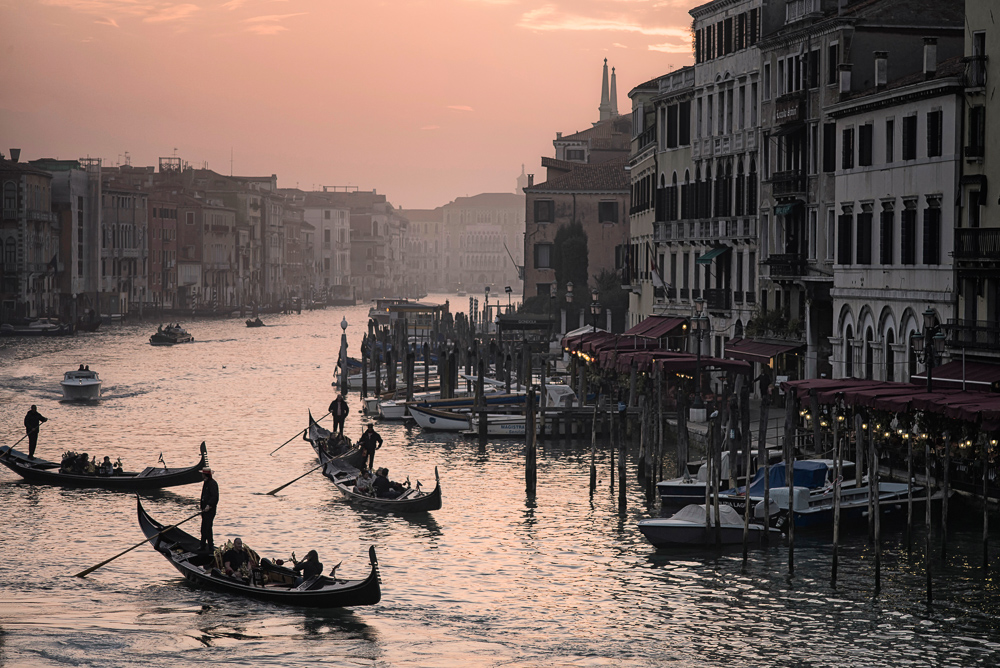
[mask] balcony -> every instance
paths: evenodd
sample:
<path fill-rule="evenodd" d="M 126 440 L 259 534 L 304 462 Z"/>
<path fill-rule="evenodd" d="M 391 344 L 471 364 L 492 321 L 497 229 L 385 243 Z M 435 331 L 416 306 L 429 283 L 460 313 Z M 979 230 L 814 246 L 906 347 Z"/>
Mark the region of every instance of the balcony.
<path fill-rule="evenodd" d="M 965 86 L 971 88 L 980 88 L 985 87 L 987 78 L 987 62 L 988 60 L 986 55 L 973 55 L 962 58 L 966 65 L 965 72 Z"/>
<path fill-rule="evenodd" d="M 787 253 L 783 254 L 772 254 L 762 263 L 769 267 L 769 274 L 772 279 L 779 278 L 797 278 L 805 275 L 806 269 L 806 263 L 805 259 L 802 255 L 794 253 Z"/>
<path fill-rule="evenodd" d="M 664 242 L 672 240 L 673 223 L 658 221 L 653 223 L 654 242 Z"/>
<path fill-rule="evenodd" d="M 949 319 L 946 329 L 948 333 L 948 345 L 955 348 L 967 348 L 987 350 L 997 350 L 1000 346 L 1000 322 L 983 321 L 959 319 Z"/>
<path fill-rule="evenodd" d="M 800 170 L 792 170 L 788 171 L 775 172 L 770 180 L 772 187 L 772 193 L 774 197 L 785 196 L 804 196 L 806 189 L 806 175 L 804 171 Z"/>
<path fill-rule="evenodd" d="M 1000 228 L 955 228 L 954 249 L 953 257 L 957 260 L 977 260 L 1000 261 Z"/>
<path fill-rule="evenodd" d="M 654 124 L 637 136 L 636 143 L 637 148 L 636 151 L 637 154 L 650 145 L 656 143 L 656 125 Z"/>
<path fill-rule="evenodd" d="M 732 292 L 727 289 L 704 289 L 704 299 L 710 311 L 727 311 L 731 310 L 731 302 Z"/>

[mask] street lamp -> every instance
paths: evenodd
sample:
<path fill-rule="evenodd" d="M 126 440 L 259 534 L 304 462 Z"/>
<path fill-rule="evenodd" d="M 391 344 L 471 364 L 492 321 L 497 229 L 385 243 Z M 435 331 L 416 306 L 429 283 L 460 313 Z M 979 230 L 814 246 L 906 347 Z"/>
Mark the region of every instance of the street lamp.
<path fill-rule="evenodd" d="M 590 308 L 593 319 L 592 327 L 595 332 L 597 328 L 596 323 L 601 310 L 601 306 L 598 300 L 599 298 L 599 294 L 597 289 L 592 289 L 591 294 L 591 303 Z"/>
<path fill-rule="evenodd" d="M 932 392 L 933 382 L 932 377 L 933 369 L 945 348 L 945 336 L 933 310 L 929 307 L 922 313 L 923 321 L 923 332 L 913 332 L 910 339 L 911 346 L 918 359 L 924 363 L 926 371 L 926 389 L 928 393 Z"/>
<path fill-rule="evenodd" d="M 505 292 L 507 293 L 508 299 L 508 312 L 511 308 L 511 299 L 512 289 L 509 285 L 505 287 Z"/>
<path fill-rule="evenodd" d="M 700 374 L 700 366 L 702 343 L 703 339 L 709 328 L 710 324 L 708 318 L 703 314 L 704 304 L 704 300 L 701 298 L 694 300 L 695 314 L 691 321 L 691 327 L 697 341 L 696 356 L 696 368 L 695 372 L 696 394 L 692 407 L 695 409 L 703 409 L 704 407 L 701 389 Z"/>

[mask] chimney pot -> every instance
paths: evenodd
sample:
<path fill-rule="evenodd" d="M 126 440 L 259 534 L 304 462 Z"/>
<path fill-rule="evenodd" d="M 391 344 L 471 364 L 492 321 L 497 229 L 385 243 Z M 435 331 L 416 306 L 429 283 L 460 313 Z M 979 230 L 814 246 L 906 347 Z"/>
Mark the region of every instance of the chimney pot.
<path fill-rule="evenodd" d="M 875 84 L 877 88 L 885 87 L 887 85 L 888 73 L 888 51 L 874 51 L 875 63 Z"/>
<path fill-rule="evenodd" d="M 923 59 L 923 71 L 926 78 L 931 78 L 936 74 L 937 60 L 937 38 L 933 37 L 925 37 L 923 40 L 924 44 Z"/>
<path fill-rule="evenodd" d="M 10 155 L 10 160 L 15 163 L 19 161 L 19 156 L 22 149 L 16 148 L 9 149 Z"/>
<path fill-rule="evenodd" d="M 534 180 L 534 174 L 527 174 L 528 182 L 528 186 L 529 188 L 533 186 Z"/>

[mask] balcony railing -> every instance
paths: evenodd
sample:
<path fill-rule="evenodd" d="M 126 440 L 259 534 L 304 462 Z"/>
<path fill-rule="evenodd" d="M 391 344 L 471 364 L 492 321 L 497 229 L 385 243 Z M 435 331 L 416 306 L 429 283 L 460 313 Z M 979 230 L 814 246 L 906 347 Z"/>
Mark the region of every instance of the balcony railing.
<path fill-rule="evenodd" d="M 769 274 L 771 278 L 796 278 L 805 275 L 806 261 L 802 255 L 794 253 L 786 253 L 784 254 L 772 254 L 762 263 L 768 266 L 770 270 Z"/>
<path fill-rule="evenodd" d="M 640 151 L 656 141 L 656 124 L 652 125 L 637 136 L 637 151 Z"/>
<path fill-rule="evenodd" d="M 954 258 L 967 260 L 982 259 L 1000 261 L 1000 228 L 960 228 L 955 230 L 954 249 Z"/>
<path fill-rule="evenodd" d="M 947 328 L 949 343 L 952 347 L 963 348 L 971 348 L 987 350 L 995 350 L 1000 347 L 1000 322 L 983 321 L 959 319 L 949 319 Z"/>
<path fill-rule="evenodd" d="M 725 289 L 704 289 L 704 298 L 709 310 L 719 311 L 724 310 L 726 311 L 731 310 L 731 303 L 732 291 Z"/>
<path fill-rule="evenodd" d="M 987 73 L 987 55 L 971 55 L 963 59 L 966 65 L 965 74 L 965 85 L 968 87 L 983 87 L 986 85 Z"/>
<path fill-rule="evenodd" d="M 806 176 L 803 170 L 791 170 L 789 171 L 775 172 L 770 180 L 772 185 L 772 192 L 774 196 L 801 195 L 805 193 L 806 187 Z"/>

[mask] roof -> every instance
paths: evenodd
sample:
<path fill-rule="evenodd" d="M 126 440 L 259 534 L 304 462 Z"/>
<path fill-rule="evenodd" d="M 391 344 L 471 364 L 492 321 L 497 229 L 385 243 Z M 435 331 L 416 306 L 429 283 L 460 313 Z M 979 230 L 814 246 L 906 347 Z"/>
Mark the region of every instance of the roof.
<path fill-rule="evenodd" d="M 725 348 L 725 354 L 728 358 L 753 362 L 759 362 L 766 363 L 771 359 L 780 354 L 801 350 L 805 346 L 797 342 L 770 342 L 753 339 L 742 339 L 736 338 L 727 342 Z"/>
<path fill-rule="evenodd" d="M 932 383 L 934 387 L 953 389 L 964 389 L 986 391 L 990 390 L 994 383 L 1000 382 L 1000 365 L 968 361 L 957 360 L 932 368 Z M 911 383 L 926 385 L 926 373 L 911 375 Z"/>
<path fill-rule="evenodd" d="M 687 322 L 687 318 L 681 317 L 671 317 L 655 315 L 647 318 L 635 326 L 624 332 L 623 336 L 640 336 L 648 338 L 659 338 L 678 328 Z"/>
<path fill-rule="evenodd" d="M 570 172 L 557 175 L 547 181 L 525 189 L 525 193 L 533 193 L 551 191 L 614 191 L 629 192 L 631 187 L 629 175 L 625 168 L 628 162 L 629 158 L 625 156 L 607 162 L 594 164 L 579 164 Z"/>
<path fill-rule="evenodd" d="M 442 207 L 438 207 L 434 209 L 400 209 L 399 214 L 411 222 L 443 222 L 444 216 Z"/>
<path fill-rule="evenodd" d="M 523 194 L 517 193 L 482 193 L 472 196 L 458 197 L 446 206 L 471 207 L 485 207 L 489 208 L 504 207 L 519 207 L 523 206 Z"/>
<path fill-rule="evenodd" d="M 590 142 L 591 148 L 618 148 L 629 149 L 631 144 L 632 120 L 630 115 L 625 115 L 597 122 L 590 128 L 557 138 L 553 143 L 566 142 Z"/>
<path fill-rule="evenodd" d="M 844 102 L 857 100 L 877 94 L 900 89 L 929 81 L 956 77 L 960 77 L 964 74 L 965 68 L 962 55 L 939 62 L 935 73 L 929 78 L 922 72 L 918 72 L 889 81 L 882 87 L 871 87 L 862 91 L 853 92 L 840 98 Z"/>

